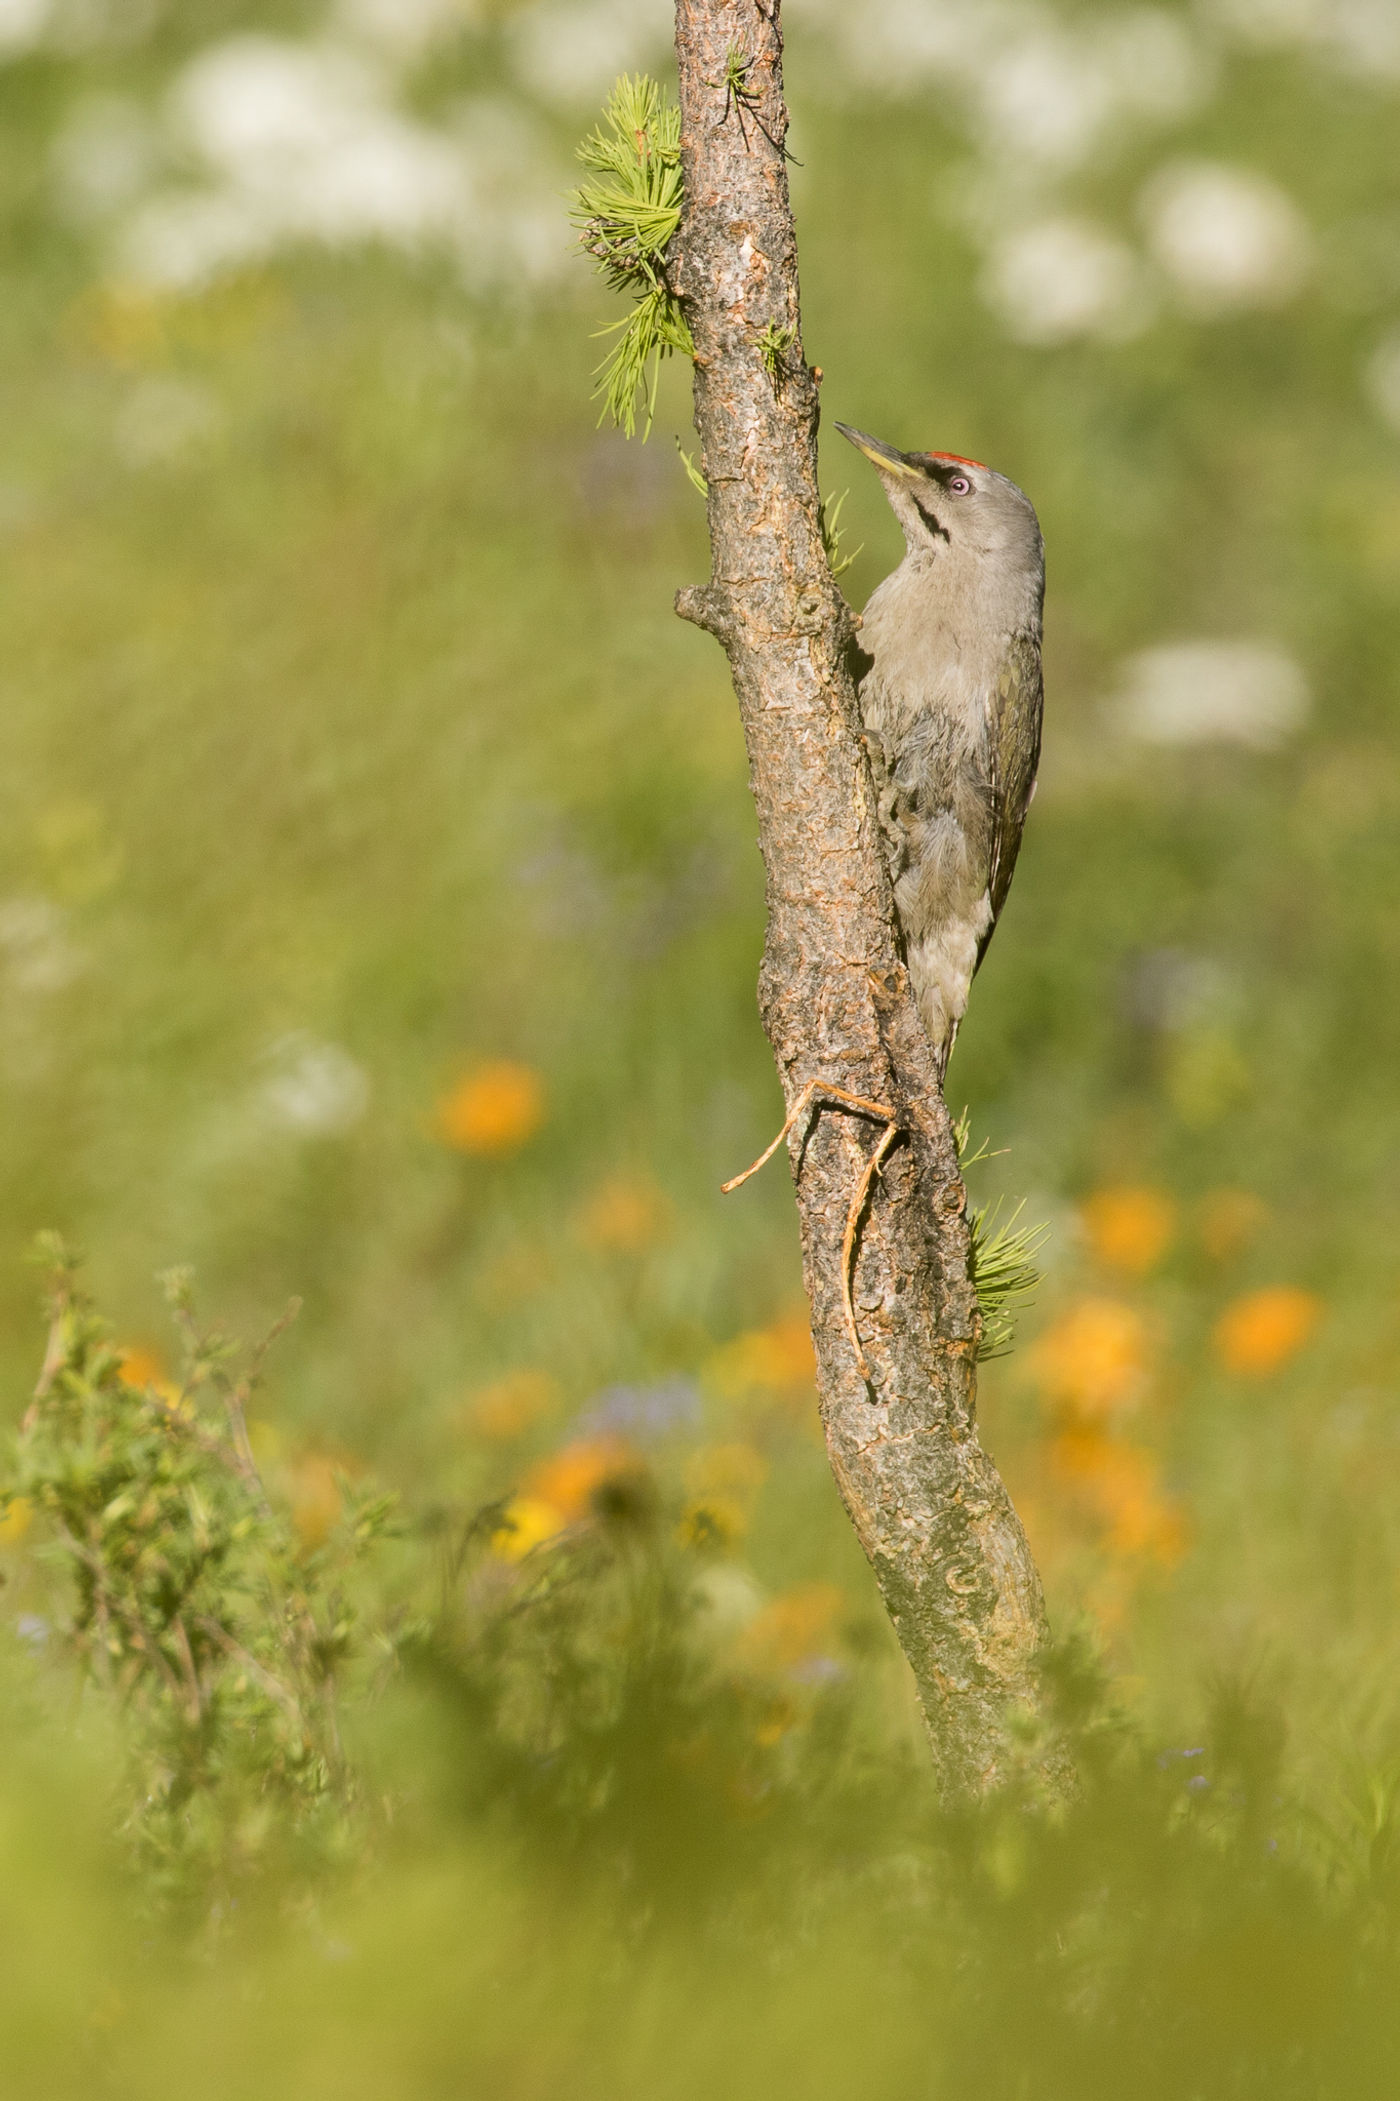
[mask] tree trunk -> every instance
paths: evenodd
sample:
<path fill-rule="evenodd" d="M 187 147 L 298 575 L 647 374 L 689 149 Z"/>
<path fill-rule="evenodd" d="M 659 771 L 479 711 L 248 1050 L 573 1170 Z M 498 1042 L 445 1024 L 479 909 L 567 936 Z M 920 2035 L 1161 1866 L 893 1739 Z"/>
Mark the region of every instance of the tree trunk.
<path fill-rule="evenodd" d="M 980 1320 L 970 1277 L 965 1195 L 950 1123 L 904 965 L 848 654 L 854 622 L 832 578 L 822 545 L 816 466 L 817 382 L 801 346 L 796 245 L 786 179 L 780 0 L 676 0 L 685 211 L 667 263 L 694 337 L 696 421 L 707 488 L 713 576 L 707 586 L 679 593 L 676 610 L 711 632 L 727 650 L 743 723 L 766 874 L 768 934 L 760 978 L 760 1009 L 791 1109 L 813 1081 L 863 1099 L 864 1109 L 819 1096 L 789 1136 L 825 1434 L 835 1478 L 913 1672 L 942 1782 L 949 1791 L 985 1790 L 1005 1771 L 1008 1715 L 1039 1707 L 1037 1653 L 1047 1636 L 1041 1585 L 1022 1528 L 975 1428 L 975 1362 Z M 880 1145 L 887 1149 L 859 1203 L 861 1184 Z"/>

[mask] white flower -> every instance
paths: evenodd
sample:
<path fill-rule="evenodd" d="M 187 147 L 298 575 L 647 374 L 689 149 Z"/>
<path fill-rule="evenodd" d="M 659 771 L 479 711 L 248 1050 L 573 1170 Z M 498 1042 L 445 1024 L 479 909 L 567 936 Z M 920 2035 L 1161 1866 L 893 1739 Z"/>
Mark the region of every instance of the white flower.
<path fill-rule="evenodd" d="M 340 0 L 333 14 L 337 26 L 353 36 L 360 36 L 394 56 L 410 60 L 467 26 L 479 10 L 468 0 Z"/>
<path fill-rule="evenodd" d="M 215 431 L 220 420 L 218 399 L 206 385 L 173 377 L 157 377 L 143 381 L 129 395 L 118 414 L 115 431 L 117 450 L 128 464 L 139 467 L 167 465 L 186 457 Z"/>
<path fill-rule="evenodd" d="M 204 184 L 150 193 L 126 218 L 117 241 L 117 269 L 139 281 L 180 288 L 194 286 L 300 240 L 339 246 L 372 239 L 413 250 L 435 247 L 456 256 L 474 283 L 520 282 L 565 267 L 570 255 L 547 148 L 525 114 L 484 98 L 465 106 L 450 129 L 417 122 L 392 105 L 390 75 L 363 50 L 245 35 L 204 50 L 178 77 L 169 100 L 168 125 L 177 148 L 204 164 Z"/>
<path fill-rule="evenodd" d="M 1142 211 L 1150 249 L 1191 310 L 1205 317 L 1235 309 L 1279 305 L 1298 291 L 1308 271 L 1312 254 L 1311 237 L 1299 211 L 1283 190 L 1256 171 L 1203 161 L 1174 163 L 1160 170 L 1143 190 Z"/>
<path fill-rule="evenodd" d="M 1049 169 L 1069 169 L 1084 164 L 1108 138 L 1122 136 L 1138 121 L 1171 122 L 1197 108 L 1210 84 L 1209 52 L 1179 14 L 1150 6 L 1070 20 L 1037 0 L 861 0 L 797 0 L 797 8 L 836 41 L 851 76 L 890 98 L 907 99 L 924 92 L 932 80 L 954 86 L 985 156 L 995 161 L 1022 160 Z"/>
<path fill-rule="evenodd" d="M 124 208 L 147 185 L 156 156 L 156 135 L 140 104 L 124 95 L 104 94 L 81 98 L 72 109 L 53 144 L 52 160 L 61 200 L 71 214 L 78 219 L 98 219 Z"/>
<path fill-rule="evenodd" d="M 50 899 L 38 894 L 21 894 L 0 900 L 0 961 L 14 989 L 38 993 L 57 991 L 69 984 L 82 971 L 84 959 L 68 937 L 66 913 Z"/>
<path fill-rule="evenodd" d="M 330 1135 L 346 1130 L 362 1117 L 368 1104 L 370 1090 L 368 1076 L 348 1052 L 335 1043 L 319 1041 L 298 1030 L 274 1042 L 266 1056 L 274 1069 L 262 1088 L 262 1100 L 277 1122 L 308 1135 Z"/>
<path fill-rule="evenodd" d="M 1008 155 L 1067 170 L 1086 163 L 1107 139 L 1122 132 L 1134 119 L 1177 120 L 1196 106 L 1204 92 L 1206 69 L 1199 51 L 1177 18 L 1144 8 L 1101 23 L 1071 29 L 1052 22 L 991 44 L 966 82 L 978 116 L 984 151 L 995 160 Z"/>
<path fill-rule="evenodd" d="M 1199 639 L 1147 648 L 1126 660 L 1113 710 L 1117 723 L 1131 735 L 1147 743 L 1179 746 L 1217 742 L 1234 743 L 1261 750 L 1274 748 L 1303 725 L 1310 708 L 1306 677 L 1294 659 L 1278 646 L 1266 642 Z"/>
<path fill-rule="evenodd" d="M 1228 33 L 1246 43 L 1266 48 L 1294 44 L 1309 45 L 1355 79 L 1383 86 L 1400 77 L 1400 9 L 1393 0 L 1208 0 L 1208 13 Z"/>
<path fill-rule="evenodd" d="M 595 101 L 619 74 L 642 69 L 655 62 L 669 44 L 669 13 L 654 0 L 564 0 L 564 4 L 536 5 L 515 13 L 508 24 L 516 77 L 528 90 L 570 108 Z"/>
<path fill-rule="evenodd" d="M 1364 368 L 1364 382 L 1367 394 L 1381 417 L 1400 433 L 1400 331 L 1387 336 L 1376 348 Z"/>
<path fill-rule="evenodd" d="M 201 285 L 225 270 L 239 268 L 274 248 L 280 230 L 249 199 L 219 191 L 190 191 L 158 194 L 141 204 L 122 227 L 117 244 L 118 274 L 143 284 L 183 291 Z"/>
<path fill-rule="evenodd" d="M 378 74 L 348 51 L 249 36 L 216 46 L 190 63 L 176 86 L 174 103 L 175 122 L 217 171 L 279 227 L 331 240 L 376 234 L 407 241 L 455 223 L 469 203 L 463 163 L 450 141 L 389 108 Z"/>
<path fill-rule="evenodd" d="M 51 11 L 51 0 L 0 0 L 0 58 L 20 55 L 37 44 L 48 24 Z"/>
<path fill-rule="evenodd" d="M 122 241 L 122 263 L 136 277 L 172 285 L 191 285 L 258 257 L 289 240 L 312 239 L 334 244 L 375 237 L 410 246 L 459 236 L 470 212 L 471 184 L 464 156 L 449 138 L 400 116 L 389 104 L 378 72 L 349 51 L 248 35 L 214 46 L 189 63 L 171 93 L 170 122 L 176 138 L 197 152 L 212 176 L 214 187 L 158 193 L 132 215 Z"/>
<path fill-rule="evenodd" d="M 1067 217 L 1046 220 L 1003 236 L 993 247 L 981 279 L 981 292 L 1013 339 L 1046 346 L 1085 336 L 1120 340 L 1134 333 L 1147 318 L 1147 303 L 1140 269 L 1129 247 L 1089 220 Z"/>

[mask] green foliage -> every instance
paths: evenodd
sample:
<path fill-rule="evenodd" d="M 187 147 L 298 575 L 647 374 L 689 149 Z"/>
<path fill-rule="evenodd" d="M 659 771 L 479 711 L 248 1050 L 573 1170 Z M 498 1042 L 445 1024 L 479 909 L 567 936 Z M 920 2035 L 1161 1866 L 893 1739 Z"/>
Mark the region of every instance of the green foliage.
<path fill-rule="evenodd" d="M 897 442 L 947 445 L 1005 468 L 1035 498 L 1050 549 L 1046 763 L 1014 886 L 958 1042 L 952 1079 L 1057 1211 L 1123 1186 L 1154 1191 L 1174 1221 L 1162 1252 L 1132 1269 L 1068 1232 L 1020 1332 L 1076 1342 L 1087 1306 L 1138 1335 L 1132 1378 L 1106 1420 L 1046 1391 L 1037 1350 L 982 1369 L 978 1422 L 1031 1524 L 1056 1626 L 1090 1611 L 1142 1717 L 1057 1826 L 1015 1800 L 934 1838 L 917 1721 L 817 1437 L 811 1389 L 744 1384 L 801 1290 L 791 1196 L 779 1176 L 736 1212 L 712 1193 L 776 1128 L 772 1066 L 752 1009 L 764 896 L 734 712 L 717 657 L 667 607 L 702 555 L 693 493 L 579 402 L 576 283 L 480 294 L 455 269 L 307 244 L 181 290 L 109 280 L 131 217 L 193 162 L 152 155 L 151 191 L 89 226 L 53 209 L 99 100 L 162 125 L 180 69 L 213 37 L 316 34 L 321 8 L 222 0 L 219 8 L 125 10 L 121 37 L 71 37 L 61 8 L 36 55 L 6 47 L 0 610 L 7 643 L 0 832 L 0 1242 L 13 1251 L 51 1217 L 93 1249 L 118 1338 L 161 1332 L 150 1272 L 187 1252 L 245 1333 L 296 1289 L 307 1307 L 275 1356 L 277 1429 L 367 1459 L 431 1520 L 508 1494 L 614 1383 L 694 1379 L 704 1411 L 656 1464 L 681 1475 L 693 1444 L 753 1444 L 770 1467 L 747 1539 L 693 1572 L 696 1671 L 713 1690 L 709 1735 L 622 1671 L 618 1570 L 585 1580 L 582 1536 L 558 1550 L 570 1690 L 516 1731 L 482 1645 L 521 1638 L 500 1682 L 539 1703 L 547 1616 L 462 1623 L 481 1588 L 521 1600 L 503 1556 L 473 1548 L 440 1640 L 434 1623 L 371 1703 L 354 1655 L 336 1708 L 361 1873 L 314 1886 L 272 1837 L 307 1817 L 296 1789 L 207 1791 L 267 1819 L 215 1961 L 132 1919 L 133 1883 L 108 1866 L 112 1803 L 136 1804 L 148 1771 L 95 1678 L 79 1700 L 50 1589 L 73 1578 L 0 1516 L 0 1992 L 9 2086 L 54 2101 L 334 2091 L 340 2101 L 573 2092 L 1058 2101 L 1346 2101 L 1391 2091 L 1398 2061 L 1395 1593 L 1400 1554 L 1394 1301 L 1400 1038 L 1390 901 L 1400 888 L 1398 441 L 1374 401 L 1395 330 L 1393 93 L 1379 68 L 1344 74 L 1331 36 L 1245 50 L 1219 10 L 1170 12 L 1199 59 L 1196 106 L 1165 131 L 1134 120 L 1034 181 L 1136 256 L 1134 328 L 1028 343 L 985 303 L 990 261 L 1023 245 L 1018 184 L 990 183 L 980 105 L 890 70 L 871 91 L 804 26 L 789 83 L 802 138 L 802 320 L 834 411 Z M 1197 314 L 1142 222 L 1157 170 L 1203 157 L 1280 185 L 1312 231 L 1313 270 L 1279 305 Z M 1276 744 L 1144 745 L 1118 707 L 1132 653 L 1163 640 L 1241 636 L 1273 640 L 1307 672 L 1315 716 Z M 826 1672 L 834 1705 L 761 1747 L 712 1623 L 819 1581 L 848 1597 L 853 1637 L 784 1674 L 794 1703 Z M 485 8 L 407 73 L 416 112 L 485 95 L 535 128 L 540 183 L 559 187 L 537 82 L 503 73 L 546 15 Z M 438 1095 L 494 1057 L 537 1073 L 545 1117 L 516 1152 L 460 1153 L 433 1136 Z M 1118 1537 L 1102 1477 L 1060 1471 L 1067 1445 L 1151 1464 L 1183 1527 L 1170 1563 Z M 1279 1284 L 1316 1295 L 1318 1340 L 1251 1373 L 1223 1361 L 1221 1318 Z M 857 607 L 902 551 L 884 495 L 826 424 L 822 466 L 865 553 L 844 580 Z M 650 1909 L 619 1902 L 648 1859 L 694 1859 L 688 1815 L 703 1797 L 721 1874 L 689 1927 L 686 1869 Z M 1278 1670 L 1284 1757 L 1200 1686 L 1263 1651 Z M 32 1282 L 6 1258 L 0 1339 L 13 1422 L 33 1385 Z M 475 1394 L 525 1372 L 552 1397 L 510 1437 L 476 1426 Z M 654 1181 L 651 1223 L 630 1238 L 585 1223 L 616 1183 Z M 360 1569 L 370 1627 L 421 1549 L 415 1530 Z M 311 1085 L 337 1048 L 369 1077 L 359 1114 Z M 1119 25 L 1104 8 L 1052 10 L 1058 35 Z M 565 1871 L 529 1839 L 541 1795 Z M 1035 159 L 997 132 L 1002 176 Z"/>
<path fill-rule="evenodd" d="M 844 490 L 833 499 L 828 497 L 822 499 L 819 512 L 819 522 L 824 550 L 833 578 L 838 578 L 849 570 L 863 550 L 863 544 L 847 552 L 843 550 L 840 515 L 849 491 Z"/>
<path fill-rule="evenodd" d="M 696 463 L 692 455 L 685 450 L 678 435 L 676 441 L 677 451 L 687 478 L 693 488 L 705 498 L 708 494 L 708 482 Z"/>
<path fill-rule="evenodd" d="M 780 385 L 784 366 L 797 340 L 796 325 L 781 326 L 771 318 L 757 338 L 757 345 L 764 368 L 775 389 Z"/>
<path fill-rule="evenodd" d="M 16 1440 L 13 1463 L 0 1495 L 31 1510 L 41 1526 L 43 1556 L 59 1573 L 72 1600 L 64 1637 L 88 1679 L 119 1705 L 131 1747 L 133 1806 L 126 1824 L 157 1888 L 167 1895 L 233 1880 L 269 1839 L 324 1851 L 342 1845 L 354 1791 L 338 1738 L 337 1697 L 348 1662 L 364 1647 L 367 1632 L 350 1581 L 365 1550 L 389 1521 L 391 1500 L 346 1487 L 345 1514 L 328 1541 L 307 1552 L 286 1512 L 272 1508 L 248 1439 L 245 1411 L 267 1344 L 241 1364 L 232 1344 L 194 1323 L 188 1275 L 172 1272 L 166 1284 L 184 1348 L 178 1384 L 133 1378 L 76 1280 L 72 1259 L 52 1235 L 41 1252 L 51 1266 L 49 1340 L 41 1377 Z"/>
<path fill-rule="evenodd" d="M 1018 1203 L 1004 1222 L 999 1224 L 1000 1198 L 970 1214 L 971 1271 L 984 1326 L 977 1353 L 979 1362 L 1008 1355 L 1012 1349 L 1018 1311 L 1033 1303 L 1042 1278 L 1034 1258 L 1043 1246 L 1049 1230 L 1048 1225 L 1024 1226 L 1018 1224 L 1025 1203 Z"/>
<path fill-rule="evenodd" d="M 489 1509 L 459 1529 L 439 1613 L 421 1647 L 406 1654 L 407 1672 L 446 1706 L 459 1746 L 455 1785 L 475 1816 L 509 1819 L 532 1855 L 556 1869 L 569 1860 L 616 1880 L 638 1918 L 654 1907 L 689 1919 L 733 1901 L 798 1825 L 845 1800 L 858 1781 L 863 1730 L 854 1709 L 849 1630 L 836 1623 L 788 1651 L 795 1630 L 779 1614 L 755 1617 L 752 1584 L 706 1526 L 682 1522 L 674 1489 L 648 1467 L 634 1464 L 601 1483 L 579 1521 L 514 1565 L 494 1550 Z"/>
<path fill-rule="evenodd" d="M 752 92 L 747 86 L 747 78 L 754 61 L 744 50 L 741 45 L 730 45 L 727 52 L 723 82 L 726 92 L 725 120 L 735 105 L 752 100 Z"/>
<path fill-rule="evenodd" d="M 503 1500 L 417 1528 L 437 1589 L 346 1754 L 331 1712 L 349 1644 L 349 1611 L 321 1611 L 331 1560 L 298 1548 L 250 1473 L 241 1416 L 255 1370 L 189 1323 L 188 1282 L 171 1282 L 189 1347 L 179 1388 L 134 1385 L 60 1260 L 45 1367 L 12 1485 L 40 1510 L 44 1555 L 77 1592 L 70 1636 L 141 1789 L 145 1887 L 188 1899 L 173 1921 L 131 1935 L 132 1887 L 106 1881 L 92 1832 L 107 1785 L 101 1732 L 78 1760 L 69 1728 L 0 1646 L 8 1724 L 0 1759 L 0 1917 L 12 1949 L 1 1989 L 11 2064 L 59 2101 L 91 2091 L 93 2031 L 102 2039 L 105 2091 L 156 2101 L 187 2091 L 190 2042 L 199 2039 L 202 2088 L 217 2096 L 277 2089 L 289 2038 L 346 2101 L 492 2085 L 508 2095 L 554 2091 L 578 2065 L 619 2095 L 817 2094 L 1022 2096 L 1031 2057 L 1053 2093 L 1229 2101 L 1254 2092 L 1319 2101 L 1378 2091 L 1400 2045 L 1400 1874 L 1393 1764 L 1359 1767 L 1347 1800 L 1323 1818 L 1288 1784 L 1281 1714 L 1257 1683 L 1221 1676 L 1196 1742 L 1156 1750 L 1112 1700 L 1101 1660 L 1081 1637 L 1046 1656 L 1046 1726 L 1070 1745 L 1082 1783 L 1072 1802 L 1044 1803 L 1030 1727 L 996 1797 L 940 1807 L 917 1734 L 870 1725 L 897 1686 L 883 1630 L 830 1626 L 815 1648 L 810 1594 L 755 1617 L 752 1581 L 708 1529 L 681 1522 L 671 1467 L 609 1445 L 570 1526 L 520 1553 Z M 386 1802 L 394 1835 L 366 1868 L 366 1819 L 348 1806 L 372 1794 Z M 197 1908 L 219 1923 L 191 1965 L 181 1945 Z M 347 1523 L 361 1543 L 384 1525 L 384 1506 L 361 1504 Z"/>
<path fill-rule="evenodd" d="M 999 1222 L 1003 1200 L 999 1197 L 969 1212 L 971 1275 L 982 1319 L 982 1332 L 977 1353 L 978 1363 L 1010 1355 L 1013 1346 L 1018 1313 L 1033 1303 L 1042 1278 L 1035 1259 L 1048 1237 L 1048 1225 L 1024 1226 L 1017 1224 L 1024 1209 L 1024 1200 L 1017 1203 L 1004 1222 Z M 970 1113 L 966 1108 L 953 1129 L 963 1172 L 995 1157 L 986 1138 L 971 1148 Z"/>
<path fill-rule="evenodd" d="M 601 333 L 617 337 L 598 371 L 603 415 L 633 436 L 639 395 L 645 395 L 644 439 L 651 431 L 661 359 L 671 353 L 694 354 L 689 328 L 665 274 L 666 250 L 679 225 L 682 206 L 679 108 L 653 79 L 640 75 L 622 77 L 614 88 L 601 124 L 578 147 L 578 157 L 591 174 L 571 197 L 571 213 L 583 245 L 610 286 L 633 302 L 630 313 Z"/>

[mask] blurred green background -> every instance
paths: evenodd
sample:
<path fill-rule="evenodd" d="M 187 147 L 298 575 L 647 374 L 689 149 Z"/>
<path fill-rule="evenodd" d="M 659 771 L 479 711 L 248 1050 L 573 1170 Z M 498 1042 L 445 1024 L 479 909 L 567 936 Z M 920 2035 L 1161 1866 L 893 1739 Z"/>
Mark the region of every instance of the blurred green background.
<path fill-rule="evenodd" d="M 876 1761 L 918 1755 L 908 1689 L 816 1439 L 791 1195 L 778 1168 L 726 1204 L 717 1187 L 772 1134 L 781 1104 L 754 1008 L 763 896 L 742 746 L 722 656 L 670 609 L 707 565 L 703 515 L 672 441 L 691 442 L 683 372 L 667 371 L 649 445 L 595 427 L 589 388 L 608 309 L 566 226 L 572 148 L 622 69 L 665 70 L 669 19 L 659 0 L 4 0 L 0 7 L 0 634 L 0 1077 L 0 1353 L 17 1420 L 43 1348 L 26 1245 L 50 1225 L 73 1237 L 118 1336 L 154 1378 L 170 1356 L 156 1270 L 193 1263 L 204 1303 L 250 1337 L 304 1298 L 255 1405 L 308 1538 L 335 1513 L 334 1465 L 369 1469 L 419 1514 L 509 1498 L 522 1547 L 575 1521 L 618 1454 L 656 1470 L 774 1672 L 844 1679 Z M 1024 1510 L 1060 1629 L 1088 1628 L 1152 1746 L 1194 1745 L 1221 1682 L 1247 1677 L 1286 1731 L 1286 1782 L 1311 1800 L 1371 1802 L 1398 1741 L 1400 1018 L 1400 173 L 1400 11 L 1391 0 L 1204 0 L 1195 8 L 933 0 L 789 0 L 788 77 L 807 342 L 828 411 L 889 439 L 987 458 L 1033 496 L 1048 540 L 1045 766 L 1014 892 L 959 1041 L 948 1096 L 1003 1153 L 976 1180 L 1049 1224 L 1044 1281 L 1013 1356 L 983 1373 L 983 1433 Z M 317 1935 L 244 1971 L 123 1984 L 102 2012 L 122 1911 L 65 1816 L 43 1869 L 48 1747 L 13 1765 L 13 1867 L 85 2012 L 84 2090 L 149 2092 L 208 2035 L 220 1988 L 270 2009 L 260 2042 L 224 2012 L 202 2091 L 644 2093 L 753 2090 L 905 2092 L 953 2074 L 962 2007 L 945 2060 L 846 2061 L 810 2003 L 719 1984 L 690 2069 L 658 2069 L 688 1996 L 686 1960 L 626 1998 L 640 2027 L 617 2040 L 618 1953 L 574 1914 L 525 1990 L 554 1903 L 481 1851 L 449 1873 L 429 1845 L 358 1918 L 382 2032 L 416 2045 L 340 2057 L 346 1978 L 322 1991 Z M 1160 2039 L 1216 2002 L 1193 1970 L 1154 2033 L 1163 2092 L 1320 2093 L 1309 2036 L 1255 2089 L 1279 2009 L 1244 2014 L 1243 2073 Z M 899 556 L 880 490 L 833 433 L 822 466 L 859 559 L 843 581 L 857 605 Z M 1314 1960 L 1312 1912 L 1285 1962 L 1249 1946 L 1250 1976 L 1357 1975 L 1362 1937 Z M 1040 2086 L 1032 2047 L 989 2093 L 1100 2091 L 1087 2058 Z M 872 1948 L 823 1943 L 822 1962 L 895 2003 Z M 792 1871 L 841 1879 L 836 1809 Z M 508 1969 L 444 1950 L 459 1913 Z M 547 2011 L 599 1990 L 598 2033 Z M 1382 2091 L 1346 2063 L 1327 2047 L 1339 2094 Z M 15 1571 L 34 1541 L 15 1512 L 0 1524 Z M 61 1787 L 97 1798 L 89 1741 Z M 438 1954 L 396 1970 L 379 1932 Z M 1131 1994 L 1098 2032 L 1122 2049 Z"/>

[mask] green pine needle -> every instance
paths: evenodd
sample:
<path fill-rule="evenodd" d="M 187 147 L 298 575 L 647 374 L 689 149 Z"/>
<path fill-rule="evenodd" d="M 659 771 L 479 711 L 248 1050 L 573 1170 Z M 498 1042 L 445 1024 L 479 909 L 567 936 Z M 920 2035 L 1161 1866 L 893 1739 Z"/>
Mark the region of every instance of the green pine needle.
<path fill-rule="evenodd" d="M 674 350 L 691 357 L 694 347 L 686 320 L 664 274 L 665 252 L 679 225 L 682 206 L 679 109 L 654 79 L 626 75 L 616 83 L 600 126 L 581 143 L 577 156 L 591 174 L 572 195 L 570 212 L 583 245 L 612 289 L 632 300 L 631 312 L 599 333 L 616 339 L 599 367 L 596 391 L 602 401 L 600 421 L 609 416 L 629 437 L 635 434 L 639 396 L 645 403 L 643 439 L 649 434 L 654 416 L 660 361 Z"/>
<path fill-rule="evenodd" d="M 836 498 L 822 498 L 819 514 L 819 522 L 823 546 L 832 577 L 837 579 L 848 570 L 863 550 L 863 543 L 847 553 L 843 553 L 841 545 L 842 537 L 839 521 L 841 511 L 849 491 L 844 489 Z"/>
<path fill-rule="evenodd" d="M 1022 1226 L 1018 1223 L 1025 1206 L 1019 1201 L 1003 1225 L 998 1223 L 1002 1200 L 998 1198 L 970 1213 L 971 1275 L 983 1323 L 976 1361 L 985 1362 L 1011 1354 L 1018 1313 L 1032 1302 L 1042 1276 L 1035 1259 L 1048 1237 L 1049 1225 Z M 986 1138 L 972 1148 L 969 1111 L 965 1110 L 953 1129 L 962 1171 L 1000 1155 L 992 1151 Z"/>
<path fill-rule="evenodd" d="M 970 1221 L 972 1278 L 983 1320 L 983 1330 L 977 1353 L 979 1363 L 1008 1355 L 1013 1347 L 1017 1314 L 1032 1302 L 1042 1276 L 1035 1259 L 1049 1232 L 1048 1225 L 1024 1226 L 1017 1224 L 1025 1205 L 1019 1202 L 1004 1225 L 996 1225 L 1001 1199 L 972 1213 Z"/>
<path fill-rule="evenodd" d="M 785 363 L 797 340 L 796 325 L 781 326 L 771 319 L 757 338 L 757 344 L 765 369 L 775 390 L 780 386 Z"/>
<path fill-rule="evenodd" d="M 686 452 L 681 443 L 679 434 L 675 440 L 678 453 L 686 475 L 692 486 L 704 497 L 708 497 L 709 487 L 707 479 L 696 464 L 692 455 Z"/>

